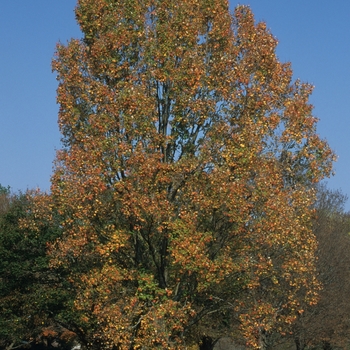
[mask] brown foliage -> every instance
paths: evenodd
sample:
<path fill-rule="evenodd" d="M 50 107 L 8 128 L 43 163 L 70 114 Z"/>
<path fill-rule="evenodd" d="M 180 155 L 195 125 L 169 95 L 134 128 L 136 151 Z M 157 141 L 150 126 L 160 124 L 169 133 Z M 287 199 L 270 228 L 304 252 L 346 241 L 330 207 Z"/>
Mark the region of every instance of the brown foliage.
<path fill-rule="evenodd" d="M 64 235 L 52 249 L 52 263 L 72 269 L 71 281 L 77 290 L 75 305 L 83 329 L 89 334 L 91 345 L 121 349 L 158 348 L 179 349 L 194 341 L 205 323 L 214 318 L 218 331 L 233 331 L 232 325 L 238 322 L 249 343 L 257 348 L 260 333 L 274 329 L 281 330 L 296 317 L 304 303 L 315 303 L 318 287 L 314 274 L 314 254 L 316 247 L 310 224 L 311 206 L 314 196 L 311 185 L 330 173 L 333 154 L 315 132 L 316 122 L 308 99 L 313 87 L 298 81 L 292 84 L 290 64 L 281 64 L 275 55 L 276 41 L 263 23 L 256 24 L 249 8 L 241 6 L 230 16 L 227 2 L 222 0 L 142 1 L 79 0 L 76 11 L 77 19 L 84 34 L 84 40 L 71 40 L 66 46 L 59 44 L 53 66 L 58 78 L 59 123 L 65 148 L 58 153 L 52 183 L 50 208 L 60 214 Z"/>

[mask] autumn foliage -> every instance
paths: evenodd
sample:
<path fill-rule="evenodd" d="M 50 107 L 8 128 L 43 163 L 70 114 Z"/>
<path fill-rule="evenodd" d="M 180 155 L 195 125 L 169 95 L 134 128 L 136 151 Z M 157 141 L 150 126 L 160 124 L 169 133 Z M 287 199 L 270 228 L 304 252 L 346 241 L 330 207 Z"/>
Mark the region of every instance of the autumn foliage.
<path fill-rule="evenodd" d="M 282 332 L 303 310 L 303 306 L 316 303 L 319 285 L 315 277 L 315 238 L 311 231 L 310 219 L 314 197 L 313 185 L 330 173 L 333 155 L 328 146 L 316 133 L 316 121 L 308 100 L 313 87 L 299 81 L 293 82 L 290 64 L 279 63 L 275 51 L 277 42 L 264 23 L 256 24 L 249 8 L 240 6 L 230 15 L 227 0 L 119 0 L 80 0 L 76 9 L 76 17 L 84 36 L 81 40 L 71 40 L 67 45 L 59 44 L 53 64 L 58 80 L 59 123 L 64 147 L 57 155 L 49 205 L 41 206 L 49 218 L 52 212 L 59 217 L 63 235 L 51 249 L 52 265 L 61 266 L 71 271 L 70 282 L 76 291 L 74 307 L 79 318 L 79 329 L 85 333 L 90 347 L 125 349 L 184 349 L 204 338 L 240 332 L 252 347 L 264 347 L 270 332 Z"/>
<path fill-rule="evenodd" d="M 319 294 L 319 303 L 313 307 L 308 307 L 293 325 L 293 337 L 296 342 L 297 350 L 301 350 L 321 345 L 323 349 L 338 348 L 346 348 L 349 337 L 349 321 L 350 307 L 349 303 L 350 285 L 350 258 L 349 254 L 350 248 L 350 226 L 349 213 L 345 212 L 344 208 L 347 197 L 341 192 L 328 189 L 324 186 L 318 186 L 316 204 L 315 202 L 316 214 L 313 230 L 316 236 L 318 243 L 317 255 L 318 259 L 316 266 L 319 279 L 323 287 Z"/>

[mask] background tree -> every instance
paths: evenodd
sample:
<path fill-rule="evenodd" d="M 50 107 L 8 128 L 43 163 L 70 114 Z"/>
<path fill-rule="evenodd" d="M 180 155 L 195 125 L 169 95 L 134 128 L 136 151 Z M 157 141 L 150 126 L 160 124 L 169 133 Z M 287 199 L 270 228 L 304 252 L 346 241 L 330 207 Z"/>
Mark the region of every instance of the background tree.
<path fill-rule="evenodd" d="M 64 147 L 57 155 L 55 171 L 52 180 L 50 208 L 60 214 L 63 236 L 52 249 L 52 264 L 73 270 L 70 278 L 76 289 L 75 311 L 80 314 L 80 327 L 88 338 L 89 346 L 120 349 L 161 348 L 177 349 L 202 339 L 202 348 L 212 345 L 219 330 L 229 332 L 235 321 L 251 346 L 266 347 L 264 336 L 273 329 L 280 331 L 295 318 L 304 303 L 315 303 L 318 285 L 314 278 L 314 254 L 316 247 L 310 224 L 311 207 L 314 196 L 311 185 L 330 173 L 333 154 L 315 132 L 316 124 L 308 98 L 313 88 L 298 81 L 293 84 L 290 65 L 280 63 L 275 55 L 276 41 L 263 23 L 256 24 L 249 8 L 240 6 L 230 16 L 227 0 L 140 1 L 79 0 L 75 14 L 84 36 L 82 40 L 71 40 L 66 46 L 59 43 L 53 65 L 58 81 L 59 123 Z M 217 330 L 202 332 L 203 328 L 214 317 Z"/>
<path fill-rule="evenodd" d="M 349 238 L 350 226 L 349 213 L 345 212 L 344 207 L 347 197 L 340 191 L 330 190 L 324 185 L 317 188 L 316 216 L 314 222 L 314 231 L 318 241 L 317 258 L 318 256 L 317 267 L 318 277 L 322 284 L 322 289 L 320 293 L 320 299 L 317 305 L 306 309 L 294 326 L 294 336 L 299 350 L 311 345 L 318 345 L 326 349 L 339 346 L 344 347 L 348 344 L 349 336 L 349 321 L 350 308 L 349 304 L 350 282 L 350 259 L 349 255 L 350 245 L 350 236 Z"/>
<path fill-rule="evenodd" d="M 56 325 L 55 329 L 59 328 L 55 320 L 64 309 L 69 297 L 69 291 L 65 290 L 69 286 L 58 272 L 49 268 L 49 258 L 46 253 L 47 243 L 55 240 L 59 235 L 60 231 L 57 225 L 52 225 L 52 220 L 45 222 L 41 216 L 39 223 L 33 207 L 32 198 L 39 196 L 33 192 L 31 196 L 23 194 L 12 194 L 9 189 L 0 186 L 0 283 L 0 348 L 7 349 L 25 347 L 40 341 L 43 336 L 43 332 L 51 326 Z M 21 228 L 21 220 L 28 220 L 31 224 L 31 228 Z"/>
<path fill-rule="evenodd" d="M 11 202 L 10 189 L 10 187 L 5 187 L 0 184 L 0 215 L 1 215 L 7 212 L 8 209 Z"/>

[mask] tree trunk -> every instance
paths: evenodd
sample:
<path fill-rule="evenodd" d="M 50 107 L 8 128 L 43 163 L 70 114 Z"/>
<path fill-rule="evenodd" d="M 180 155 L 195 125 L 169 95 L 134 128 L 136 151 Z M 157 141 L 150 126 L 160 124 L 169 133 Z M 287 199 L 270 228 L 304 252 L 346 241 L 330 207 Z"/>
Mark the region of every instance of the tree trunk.
<path fill-rule="evenodd" d="M 323 350 L 332 350 L 332 348 L 331 344 L 327 341 L 323 341 L 323 347 L 322 345 Z"/>
<path fill-rule="evenodd" d="M 199 350 L 213 350 L 214 347 L 216 342 L 212 338 L 208 336 L 203 336 L 199 345 Z"/>
<path fill-rule="evenodd" d="M 304 349 L 306 345 L 304 340 L 300 337 L 297 337 L 297 335 L 294 339 L 296 347 L 296 350 L 304 350 Z"/>
<path fill-rule="evenodd" d="M 271 347 L 271 338 L 270 334 L 263 329 L 261 329 L 259 333 L 259 349 L 262 350 L 269 350 Z"/>

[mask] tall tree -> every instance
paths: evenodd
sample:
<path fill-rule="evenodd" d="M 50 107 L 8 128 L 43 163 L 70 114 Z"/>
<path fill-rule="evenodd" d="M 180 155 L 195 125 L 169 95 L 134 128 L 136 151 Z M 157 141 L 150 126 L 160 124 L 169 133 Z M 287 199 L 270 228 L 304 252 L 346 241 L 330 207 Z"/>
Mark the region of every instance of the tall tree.
<path fill-rule="evenodd" d="M 297 81 L 293 84 L 291 66 L 278 61 L 275 52 L 277 42 L 263 23 L 256 24 L 249 8 L 240 5 L 231 16 L 226 0 L 137 0 L 80 0 L 76 9 L 76 17 L 84 35 L 83 40 L 71 40 L 66 46 L 59 43 L 53 65 L 58 81 L 59 124 L 64 147 L 57 155 L 51 190 L 51 206 L 62 217 L 63 236 L 52 249 L 52 263 L 73 269 L 71 280 L 77 291 L 75 309 L 79 312 L 82 332 L 88 335 L 90 347 L 126 349 L 182 348 L 201 339 L 202 349 L 212 347 L 219 330 L 229 332 L 237 321 L 250 346 L 265 347 L 264 335 L 273 329 L 280 330 L 294 319 L 304 303 L 315 303 L 318 286 L 313 274 L 315 242 L 310 225 L 311 206 L 315 196 L 311 185 L 330 173 L 333 155 L 327 144 L 315 132 L 317 119 L 312 116 L 312 106 L 307 102 L 313 87 Z M 202 332 L 204 326 L 214 318 L 216 327 Z"/>

